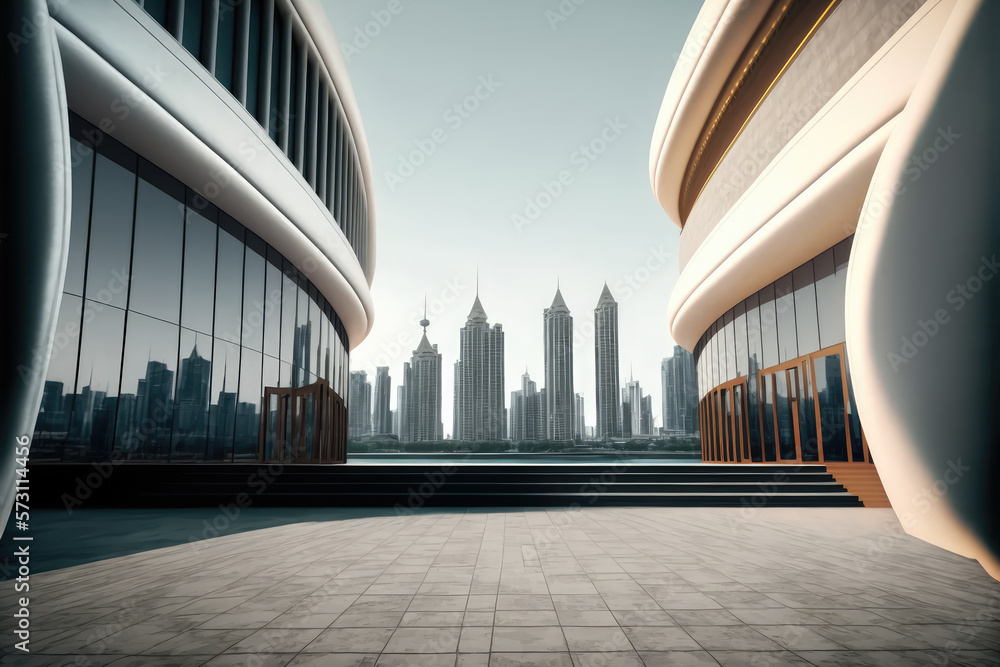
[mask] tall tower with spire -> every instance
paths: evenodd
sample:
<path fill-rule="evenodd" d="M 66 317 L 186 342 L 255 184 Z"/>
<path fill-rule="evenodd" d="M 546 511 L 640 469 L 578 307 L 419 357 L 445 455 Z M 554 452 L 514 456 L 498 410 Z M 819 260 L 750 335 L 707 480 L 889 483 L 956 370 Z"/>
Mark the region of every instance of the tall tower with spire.
<path fill-rule="evenodd" d="M 442 372 L 441 357 L 436 344 L 432 346 L 427 337 L 427 328 L 429 324 L 426 314 L 426 298 L 425 300 L 425 312 L 420 324 L 423 329 L 423 335 L 408 364 L 404 366 L 404 386 L 405 420 L 401 418 L 401 425 L 405 423 L 405 431 L 402 435 L 402 440 L 415 442 L 440 440 L 443 436 L 442 421 Z"/>
<path fill-rule="evenodd" d="M 544 334 L 546 439 L 558 441 L 567 441 L 573 438 L 573 416 L 575 397 L 573 385 L 573 319 L 557 285 L 557 290 L 551 306 L 543 311 Z"/>
<path fill-rule="evenodd" d="M 595 435 L 599 440 L 622 437 L 620 410 L 618 306 L 606 283 L 594 312 L 596 399 L 597 420 Z"/>
<path fill-rule="evenodd" d="M 501 324 L 490 326 L 479 297 L 477 276 L 477 293 L 465 326 L 460 329 L 460 357 L 455 366 L 454 439 L 465 441 L 498 441 L 506 438 L 506 417 L 504 379 L 504 335 Z"/>

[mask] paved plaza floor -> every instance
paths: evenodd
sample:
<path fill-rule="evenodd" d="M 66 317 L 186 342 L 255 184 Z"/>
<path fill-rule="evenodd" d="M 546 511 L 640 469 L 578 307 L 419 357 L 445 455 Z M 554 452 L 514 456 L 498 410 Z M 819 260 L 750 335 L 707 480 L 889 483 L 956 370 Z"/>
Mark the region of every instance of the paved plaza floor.
<path fill-rule="evenodd" d="M 905 535 L 890 509 L 757 509 L 602 508 L 421 510 L 401 517 L 389 511 L 331 510 L 312 515 L 314 519 L 156 549 L 32 575 L 30 582 L 31 655 L 15 651 L 10 617 L 18 607 L 12 581 L 0 581 L 0 665 L 210 666 L 355 665 L 483 666 L 520 665 L 725 665 L 1000 665 L 1000 586 L 976 563 Z"/>

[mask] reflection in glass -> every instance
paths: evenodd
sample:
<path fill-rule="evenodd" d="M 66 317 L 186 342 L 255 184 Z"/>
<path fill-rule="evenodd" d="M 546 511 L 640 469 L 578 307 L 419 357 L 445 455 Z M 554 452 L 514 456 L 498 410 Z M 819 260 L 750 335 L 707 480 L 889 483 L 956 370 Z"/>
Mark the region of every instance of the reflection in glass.
<path fill-rule="evenodd" d="M 748 353 L 749 349 L 747 331 L 747 318 L 745 310 L 745 302 L 741 301 L 734 307 L 733 312 L 734 316 L 733 320 L 734 324 L 735 346 L 735 377 L 746 376 L 748 367 Z"/>
<path fill-rule="evenodd" d="M 261 117 L 258 113 L 259 78 L 261 74 L 260 49 L 262 38 L 262 22 L 263 0 L 248 0 L 250 4 L 248 8 L 249 14 L 249 32 L 247 62 L 246 107 L 250 114 L 256 117 L 259 123 Z"/>
<path fill-rule="evenodd" d="M 242 326 L 242 290 L 244 267 L 244 228 L 234 223 L 226 214 L 220 212 L 216 278 L 215 309 L 215 324 L 214 333 L 215 337 L 239 344 Z"/>
<path fill-rule="evenodd" d="M 808 388 L 808 380 L 805 372 L 801 366 L 791 368 L 789 374 L 796 386 L 799 434 L 799 439 L 802 461 L 817 461 L 819 457 L 819 445 L 816 430 L 814 400 Z"/>
<path fill-rule="evenodd" d="M 777 332 L 777 315 L 775 311 L 774 296 L 774 285 L 772 284 L 758 291 L 761 340 L 761 346 L 763 354 L 761 366 L 767 368 L 779 363 Z"/>
<path fill-rule="evenodd" d="M 848 394 L 848 410 L 847 417 L 851 447 L 852 460 L 856 462 L 860 462 L 865 460 L 861 426 L 855 400 L 851 378 L 849 362 L 845 354 L 845 364 L 847 368 L 846 382 Z"/>
<path fill-rule="evenodd" d="M 819 408 L 820 431 L 822 442 L 824 461 L 847 461 L 847 442 L 845 416 L 844 388 L 839 354 L 833 354 L 814 360 L 814 396 Z"/>
<path fill-rule="evenodd" d="M 774 391 L 773 387 L 774 375 L 762 375 L 760 381 L 760 388 L 762 399 L 762 432 L 765 461 L 776 461 L 776 444 L 774 426 Z"/>
<path fill-rule="evenodd" d="M 75 139 L 71 139 L 72 187 L 71 220 L 71 229 L 64 291 L 79 296 L 83 295 L 88 236 L 91 208 L 91 190 L 93 173 L 94 153 L 92 149 Z"/>
<path fill-rule="evenodd" d="M 242 352 L 239 386 L 239 400 L 236 411 L 235 444 L 235 459 L 257 459 L 259 446 L 260 409 L 263 392 L 261 383 L 262 371 L 262 353 L 244 348 Z"/>
<path fill-rule="evenodd" d="M 212 380 L 210 392 L 209 429 L 208 451 L 206 455 L 206 460 L 232 460 L 239 382 L 240 346 L 217 338 L 214 342 Z"/>
<path fill-rule="evenodd" d="M 266 247 L 261 239 L 251 232 L 247 232 L 247 243 L 245 255 L 242 320 L 242 345 L 261 352 L 263 343 L 265 314 L 268 308 L 265 298 L 265 270 L 266 262 L 263 255 L 266 251 Z"/>
<path fill-rule="evenodd" d="M 77 382 L 79 393 L 75 396 L 69 434 L 63 461 L 106 459 L 110 452 L 114 434 L 123 344 L 125 311 L 90 301 L 85 301 Z"/>
<path fill-rule="evenodd" d="M 212 338 L 206 335 L 182 328 L 180 340 L 180 360 L 175 403 L 171 459 L 176 460 L 204 460 L 207 446 L 209 407 L 209 395 L 212 373 Z"/>
<path fill-rule="evenodd" d="M 310 325 L 309 321 L 310 315 L 308 294 L 301 281 L 300 275 L 300 283 L 296 290 L 297 298 L 297 313 L 292 362 L 293 370 L 293 386 L 302 387 L 309 383 L 309 373 L 311 342 L 310 335 Z"/>
<path fill-rule="evenodd" d="M 779 363 L 790 360 L 798 356 L 794 300 L 792 278 L 791 274 L 787 274 L 774 283 L 775 295 L 775 307 L 777 319 L 779 354 Z"/>
<path fill-rule="evenodd" d="M 63 293 L 49 356 L 48 368 L 40 408 L 31 445 L 32 460 L 59 459 L 68 434 L 70 417 L 73 407 L 83 301 L 80 297 Z"/>
<path fill-rule="evenodd" d="M 174 376 L 177 360 L 178 326 L 130 311 L 127 320 L 127 327 L 115 440 L 115 449 L 129 459 L 164 459 L 168 457 L 171 437 Z"/>
<path fill-rule="evenodd" d="M 780 371 L 774 374 L 775 384 L 775 396 L 774 400 L 779 453 L 781 460 L 795 460 L 796 452 L 788 383 L 785 371 Z"/>
<path fill-rule="evenodd" d="M 181 270 L 183 238 L 183 212 L 184 188 L 180 183 L 146 161 L 141 159 L 139 166 L 139 177 L 136 204 L 132 283 L 128 309 L 175 323 L 179 322 Z"/>
<path fill-rule="evenodd" d="M 807 262 L 793 271 L 792 276 L 794 291 L 794 305 L 798 347 L 798 355 L 804 355 L 819 350 L 819 336 L 816 297 L 814 283 L 812 262 Z"/>
<path fill-rule="evenodd" d="M 94 198 L 91 222 L 86 292 L 87 298 L 122 308 L 126 307 L 132 236 L 133 209 L 136 183 L 136 156 L 108 138 L 96 158 L 94 182 Z"/>
<path fill-rule="evenodd" d="M 217 227 L 215 223 L 217 216 L 217 210 L 195 196 L 190 196 L 186 210 L 185 237 L 182 295 L 182 312 L 181 325 L 211 335 L 214 309 L 216 247 Z M 200 209 L 192 205 L 198 203 L 204 204 Z"/>
<path fill-rule="evenodd" d="M 310 358 L 309 368 L 313 382 L 319 376 L 322 357 L 322 338 L 321 333 L 322 329 L 321 324 L 320 309 L 318 303 L 319 298 L 318 292 L 314 286 L 310 286 L 310 317 L 309 326 L 311 346 L 310 347 Z"/>
<path fill-rule="evenodd" d="M 281 329 L 280 331 L 282 301 L 281 297 L 282 277 L 280 267 L 281 261 L 280 256 L 275 258 L 276 252 L 273 248 L 268 248 L 268 261 L 266 265 L 266 300 L 264 312 L 263 353 L 277 358 L 280 354 L 280 347 Z"/>
<path fill-rule="evenodd" d="M 284 38 L 283 18 L 276 4 L 273 9 L 271 61 L 268 126 L 268 134 L 272 141 L 279 144 L 279 130 L 284 124 L 284 119 L 279 118 L 280 107 L 279 94 L 285 84 L 282 80 L 282 71 L 281 62 L 284 51 L 283 37 Z"/>
<path fill-rule="evenodd" d="M 728 381 L 736 378 L 735 347 L 735 337 L 732 311 L 729 311 L 724 314 L 723 319 L 724 336 L 720 342 L 723 347 L 722 361 L 724 370 L 723 375 L 724 381 Z"/>
<path fill-rule="evenodd" d="M 289 263 L 285 261 L 282 280 L 281 323 L 280 361 L 291 363 L 293 359 L 293 355 L 296 327 L 297 286 L 295 280 L 295 270 Z"/>

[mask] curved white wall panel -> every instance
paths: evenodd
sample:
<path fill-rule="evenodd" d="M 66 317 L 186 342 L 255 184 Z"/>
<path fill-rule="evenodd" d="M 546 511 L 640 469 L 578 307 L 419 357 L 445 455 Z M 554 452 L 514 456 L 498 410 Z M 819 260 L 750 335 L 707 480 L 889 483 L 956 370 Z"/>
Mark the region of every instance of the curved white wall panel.
<path fill-rule="evenodd" d="M 965 0 L 958 2 L 880 159 L 865 204 L 850 261 L 846 296 L 847 338 L 860 414 L 884 488 L 905 531 L 929 542 L 980 561 L 991 575 L 1000 579 L 1000 489 L 997 485 L 1000 348 L 1000 245 L 997 153 L 1000 147 L 995 115 L 1000 92 L 995 69 L 1000 8 L 996 3 Z"/>
<path fill-rule="evenodd" d="M 953 2 L 947 0 L 925 6 L 865 64 L 768 165 L 761 175 L 692 253 L 671 296 L 668 313 L 672 337 L 690 350 L 708 326 L 732 305 L 852 233 L 872 170 L 888 135 L 888 123 L 905 105 Z"/>

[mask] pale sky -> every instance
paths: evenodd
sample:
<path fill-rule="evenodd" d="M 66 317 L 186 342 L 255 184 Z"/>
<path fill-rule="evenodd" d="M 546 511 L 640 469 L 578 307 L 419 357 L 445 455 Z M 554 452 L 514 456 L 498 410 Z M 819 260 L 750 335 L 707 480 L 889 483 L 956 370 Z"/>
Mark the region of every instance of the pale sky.
<path fill-rule="evenodd" d="M 647 174 L 651 131 L 672 70 L 701 1 L 593 0 L 577 5 L 571 0 L 476 0 L 322 0 L 344 53 L 372 156 L 377 217 L 374 326 L 367 339 L 351 353 L 351 370 L 368 370 L 371 381 L 376 365 L 388 365 L 393 380 L 392 407 L 404 365 L 419 340 L 424 294 L 428 300 L 429 338 L 443 355 L 443 432 L 452 432 L 453 366 L 458 357 L 459 333 L 473 304 L 478 267 L 480 297 L 491 324 L 501 323 L 505 332 L 506 404 L 526 368 L 540 388 L 544 386 L 543 309 L 551 304 L 558 280 L 575 322 L 574 388 L 584 396 L 587 427 L 595 425 L 593 312 L 606 280 L 619 304 L 621 386 L 632 373 L 652 399 L 655 425 L 661 426 L 660 362 L 675 345 L 667 328 L 666 305 L 678 275 L 678 230 L 654 200 Z"/>

